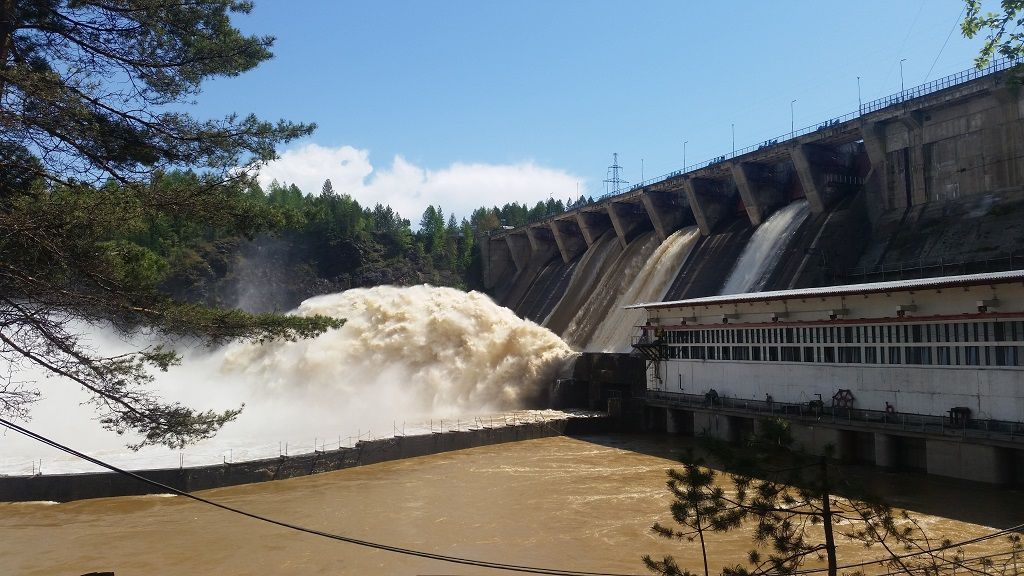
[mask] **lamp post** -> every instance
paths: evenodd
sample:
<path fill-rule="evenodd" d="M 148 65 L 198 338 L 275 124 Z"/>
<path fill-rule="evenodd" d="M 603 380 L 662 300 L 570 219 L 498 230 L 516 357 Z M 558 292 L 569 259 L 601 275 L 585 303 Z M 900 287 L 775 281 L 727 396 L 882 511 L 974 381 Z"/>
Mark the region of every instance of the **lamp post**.
<path fill-rule="evenodd" d="M 902 101 L 905 89 L 904 85 L 903 62 L 906 61 L 906 57 L 900 60 L 901 88 L 901 94 L 900 92 L 901 100 Z"/>
<path fill-rule="evenodd" d="M 683 170 L 685 173 L 687 164 L 686 163 L 686 148 L 688 141 L 684 141 L 683 146 L 684 146 L 683 155 Z"/>
<path fill-rule="evenodd" d="M 861 87 L 860 76 L 857 76 L 858 99 L 858 113 L 863 114 L 862 106 L 861 91 Z"/>
<path fill-rule="evenodd" d="M 732 134 L 732 156 L 735 156 L 735 124 L 733 123 L 731 124 Z"/>
<path fill-rule="evenodd" d="M 791 140 L 795 135 L 794 109 L 794 105 L 797 100 L 793 99 L 791 102 Z"/>

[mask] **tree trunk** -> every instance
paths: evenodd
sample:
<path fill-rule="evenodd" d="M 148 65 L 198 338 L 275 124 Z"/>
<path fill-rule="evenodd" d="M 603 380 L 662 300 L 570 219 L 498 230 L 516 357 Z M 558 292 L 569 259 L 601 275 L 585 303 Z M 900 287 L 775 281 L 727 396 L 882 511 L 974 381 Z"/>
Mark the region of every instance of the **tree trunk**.
<path fill-rule="evenodd" d="M 837 576 L 837 566 L 836 549 L 833 531 L 833 519 L 831 510 L 830 495 L 830 487 L 828 479 L 828 465 L 826 457 L 822 457 L 821 461 L 822 501 L 822 508 L 823 524 L 829 576 Z"/>
<path fill-rule="evenodd" d="M 704 568 L 704 575 L 709 576 L 708 562 L 703 533 L 703 530 L 698 530 L 702 551 L 703 564 Z"/>
<path fill-rule="evenodd" d="M 15 28 L 15 0 L 0 0 L 0 108 L 3 105 L 2 100 L 4 94 L 5 84 L 5 76 L 3 73 L 7 68 L 7 63 L 10 56 L 10 50 L 13 39 L 13 35 Z"/>

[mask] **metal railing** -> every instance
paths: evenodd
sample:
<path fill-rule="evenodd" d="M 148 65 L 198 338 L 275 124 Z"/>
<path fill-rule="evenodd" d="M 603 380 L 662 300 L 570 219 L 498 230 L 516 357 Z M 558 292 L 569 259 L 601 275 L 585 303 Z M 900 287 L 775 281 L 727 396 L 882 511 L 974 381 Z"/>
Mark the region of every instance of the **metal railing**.
<path fill-rule="evenodd" d="M 929 277 L 997 272 L 1015 270 L 1024 267 L 1024 255 L 1014 252 L 1009 252 L 981 260 L 975 259 L 941 257 L 903 261 L 894 264 L 871 267 L 863 267 L 851 268 L 840 274 L 833 274 L 834 278 L 856 283 L 868 281 L 890 281 Z"/>
<path fill-rule="evenodd" d="M 821 401 L 794 403 L 734 398 L 705 394 L 701 395 L 647 390 L 647 402 L 663 403 L 670 407 L 710 410 L 726 410 L 746 413 L 756 416 L 779 416 L 794 420 L 865 426 L 873 428 L 974 439 L 990 439 L 1024 443 L 1024 423 L 990 419 L 964 418 L 954 422 L 949 417 L 881 410 L 875 410 L 829 406 Z"/>

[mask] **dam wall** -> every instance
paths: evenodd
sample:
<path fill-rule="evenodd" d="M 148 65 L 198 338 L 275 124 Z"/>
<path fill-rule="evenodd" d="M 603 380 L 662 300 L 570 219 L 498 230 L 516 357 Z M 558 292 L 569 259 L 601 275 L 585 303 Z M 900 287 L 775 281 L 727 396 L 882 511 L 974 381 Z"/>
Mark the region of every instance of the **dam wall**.
<path fill-rule="evenodd" d="M 539 296 L 544 287 L 533 281 L 553 257 L 567 265 L 591 248 L 602 234 L 611 230 L 623 248 L 640 235 L 653 230 L 661 242 L 683 227 L 697 225 L 702 236 L 664 298 L 669 300 L 717 294 L 751 236 L 778 211 L 798 200 L 806 200 L 811 215 L 797 223 L 791 244 L 761 289 L 780 289 L 869 280 L 872 270 L 907 268 L 909 261 L 923 258 L 971 260 L 1000 258 L 1024 249 L 1024 97 L 1008 69 L 1015 63 L 1003 60 L 983 70 L 969 70 L 863 104 L 859 110 L 635 185 L 561 214 L 514 229 L 495 231 L 481 239 L 485 288 L 522 316 L 525 302 L 532 318 L 544 317 L 535 302 L 557 301 L 565 295 Z"/>
<path fill-rule="evenodd" d="M 187 492 L 298 477 L 389 461 L 430 455 L 457 450 L 552 436 L 603 432 L 611 425 L 607 417 L 571 417 L 535 422 L 528 422 L 492 427 L 484 427 L 412 436 L 403 436 L 359 442 L 354 446 L 290 456 L 204 466 L 132 471 L 140 476 L 178 490 Z M 163 493 L 167 491 L 115 472 L 89 473 L 22 476 L 0 476 L 0 502 L 39 501 L 64 502 L 83 499 Z"/>

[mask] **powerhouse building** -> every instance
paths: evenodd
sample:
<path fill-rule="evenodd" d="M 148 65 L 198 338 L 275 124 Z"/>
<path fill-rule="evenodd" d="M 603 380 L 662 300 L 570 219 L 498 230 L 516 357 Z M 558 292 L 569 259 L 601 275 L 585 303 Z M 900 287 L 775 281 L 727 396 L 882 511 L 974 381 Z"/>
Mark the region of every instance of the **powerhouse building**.
<path fill-rule="evenodd" d="M 1024 434 L 1024 270 L 1004 272 L 717 296 L 635 305 L 648 311 L 635 345 L 647 358 L 647 395 L 665 407 L 693 405 L 694 411 L 668 412 L 668 420 L 685 421 L 690 430 L 735 437 L 737 427 L 752 426 L 755 420 L 742 418 L 743 410 L 809 416 L 858 432 L 857 437 L 832 431 L 815 440 L 844 445 L 852 458 L 890 466 L 902 464 L 940 474 L 993 482 L 1015 481 L 1024 474 Z M 957 454 L 974 436 L 980 445 L 965 448 L 972 456 L 941 464 L 949 439 L 957 438 Z M 708 417 L 708 410 L 733 409 L 733 420 Z M 870 433 L 872 429 L 898 431 L 890 435 Z"/>

